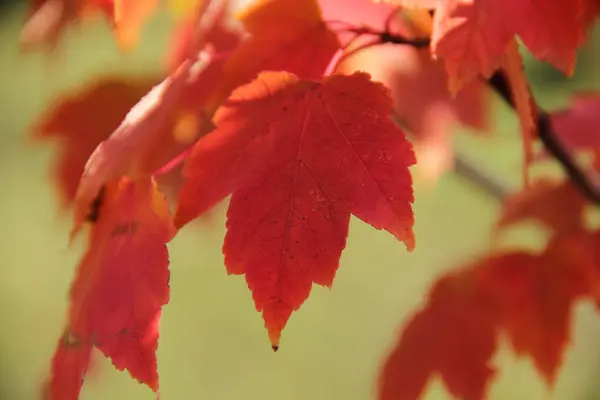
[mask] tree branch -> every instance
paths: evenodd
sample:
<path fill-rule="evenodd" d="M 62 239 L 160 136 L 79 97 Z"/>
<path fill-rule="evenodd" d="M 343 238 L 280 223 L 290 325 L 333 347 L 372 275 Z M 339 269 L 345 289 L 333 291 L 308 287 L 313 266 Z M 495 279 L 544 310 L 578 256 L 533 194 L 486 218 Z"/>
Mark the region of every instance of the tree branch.
<path fill-rule="evenodd" d="M 406 38 L 400 35 L 393 34 L 387 31 L 378 31 L 366 26 L 361 27 L 352 27 L 344 29 L 345 32 L 353 33 L 356 35 L 369 35 L 374 36 L 378 38 L 378 44 L 390 43 L 395 44 L 409 45 L 416 48 L 427 48 L 430 44 L 430 40 L 427 38 L 420 38 L 412 39 Z"/>
<path fill-rule="evenodd" d="M 586 197 L 590 202 L 600 205 L 600 187 L 594 183 L 572 156 L 564 147 L 560 142 L 555 132 L 553 131 L 551 119 L 548 113 L 538 108 L 538 113 L 537 128 L 538 136 L 545 148 L 560 164 L 562 168 L 572 182 Z M 429 45 L 429 39 L 424 39 L 412 40 L 386 31 L 382 32 L 378 32 L 368 29 L 363 33 L 378 36 L 381 43 L 390 43 L 408 45 L 418 48 L 422 48 Z M 497 71 L 487 82 L 492 89 L 499 95 L 514 109 L 515 107 L 507 78 L 501 71 Z"/>
<path fill-rule="evenodd" d="M 482 167 L 476 162 L 472 160 L 466 155 L 457 151 L 454 156 L 454 171 L 457 175 L 480 188 L 495 199 L 501 202 L 514 191 L 512 187 L 505 182 L 502 181 L 490 171 Z"/>
<path fill-rule="evenodd" d="M 548 113 L 538 107 L 538 113 L 537 126 L 538 136 L 545 148 L 561 165 L 564 171 L 568 176 L 574 185 L 578 187 L 588 200 L 596 204 L 600 204 L 600 189 L 596 186 L 560 142 L 552 128 L 552 122 Z M 502 72 L 498 71 L 486 82 L 512 107 L 515 108 L 507 78 Z"/>

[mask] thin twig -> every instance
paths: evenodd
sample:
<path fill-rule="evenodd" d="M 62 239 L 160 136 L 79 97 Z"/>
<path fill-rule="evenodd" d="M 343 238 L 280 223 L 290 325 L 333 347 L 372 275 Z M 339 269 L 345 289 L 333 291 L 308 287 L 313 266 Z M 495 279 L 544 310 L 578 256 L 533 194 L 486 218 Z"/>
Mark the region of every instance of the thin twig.
<path fill-rule="evenodd" d="M 352 27 L 341 29 L 339 31 L 357 34 L 358 35 L 367 35 L 376 36 L 378 44 L 382 44 L 387 43 L 409 45 L 418 48 L 427 48 L 430 44 L 430 40 L 427 38 L 419 38 L 411 39 L 386 31 L 378 31 L 366 26 L 360 27 Z"/>

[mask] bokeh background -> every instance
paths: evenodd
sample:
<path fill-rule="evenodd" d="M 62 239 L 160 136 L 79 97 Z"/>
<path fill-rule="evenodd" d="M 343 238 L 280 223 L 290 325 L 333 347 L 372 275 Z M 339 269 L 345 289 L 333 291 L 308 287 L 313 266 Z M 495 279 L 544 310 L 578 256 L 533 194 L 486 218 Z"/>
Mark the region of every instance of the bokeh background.
<path fill-rule="evenodd" d="M 332 291 L 316 286 L 309 300 L 291 319 L 283 335 L 280 352 L 272 353 L 260 315 L 256 312 L 243 277 L 227 277 L 220 248 L 224 234 L 224 203 L 215 212 L 212 224 L 185 228 L 170 245 L 172 301 L 164 308 L 158 357 L 162 400 L 213 399 L 355 400 L 374 398 L 378 370 L 407 318 L 422 303 L 431 284 L 440 274 L 491 248 L 492 230 L 499 207 L 498 200 L 455 173 L 447 173 L 433 188 L 416 181 L 416 221 L 417 249 L 409 254 L 392 236 L 352 219 L 350 235 Z M 156 70 L 167 44 L 170 20 L 162 13 L 145 26 L 139 46 L 129 54 L 120 53 L 107 28 L 100 23 L 68 36 L 56 57 L 19 53 L 18 34 L 26 13 L 23 1 L 1 1 L 0 40 L 0 400 L 29 400 L 37 397 L 63 324 L 70 281 L 82 247 L 67 247 L 69 219 L 59 212 L 57 196 L 48 179 L 52 147 L 33 144 L 27 133 L 36 116 L 61 93 L 113 72 L 145 73 Z M 505 345 L 495 358 L 501 370 L 489 396 L 493 400 L 526 399 L 586 400 L 600 399 L 600 319 L 591 304 L 581 304 L 575 312 L 573 338 L 554 392 L 548 391 L 528 360 L 515 358 Z M 515 188 L 520 185 L 521 158 L 519 130 L 514 114 L 498 100 L 492 106 L 493 132 L 490 138 L 456 135 L 455 148 L 503 184 Z M 600 33 L 596 30 L 593 40 L 583 49 L 575 78 L 568 80 L 548 66 L 528 60 L 527 70 L 541 105 L 549 109 L 565 106 L 572 91 L 599 89 Z M 94 374 L 85 383 L 81 399 L 150 400 L 155 394 L 111 366 L 103 357 L 98 357 Z M 515 230 L 509 237 L 515 243 L 538 243 L 541 237 L 532 227 Z M 426 400 L 450 399 L 438 381 L 433 380 Z"/>

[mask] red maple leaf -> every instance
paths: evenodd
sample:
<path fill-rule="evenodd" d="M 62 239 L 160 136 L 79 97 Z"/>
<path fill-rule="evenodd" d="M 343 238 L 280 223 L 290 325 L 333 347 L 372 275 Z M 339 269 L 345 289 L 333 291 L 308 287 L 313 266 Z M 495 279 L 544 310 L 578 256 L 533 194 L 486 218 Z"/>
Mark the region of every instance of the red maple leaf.
<path fill-rule="evenodd" d="M 551 2 L 540 0 L 499 1 L 492 0 L 391 0 L 396 3 L 427 8 L 435 8 L 434 25 L 431 48 L 434 54 L 444 59 L 451 78 L 457 80 L 457 87 L 461 86 L 460 82 L 467 82 L 479 74 L 489 77 L 497 69 L 509 43 L 516 34 L 523 42 L 538 58 L 547 60 L 569 75 L 574 71 L 576 49 L 585 41 L 592 20 L 589 10 L 593 7 L 588 1 L 576 0 L 556 0 Z"/>
<path fill-rule="evenodd" d="M 158 387 L 156 355 L 158 332 L 158 322 L 162 306 L 169 301 L 169 262 L 166 244 L 175 234 L 167 203 L 149 177 L 133 181 L 123 178 L 105 185 L 99 205 L 97 219 L 92 228 L 88 248 L 78 267 L 76 277 L 71 288 L 67 327 L 63 339 L 59 342 L 53 361 L 52 375 L 47 393 L 50 399 L 76 399 L 82 384 L 92 346 L 96 347 L 111 359 L 116 368 L 128 370 L 133 377 L 156 391 Z"/>
<path fill-rule="evenodd" d="M 54 106 L 47 111 L 33 129 L 33 135 L 36 140 L 58 140 L 60 148 L 52 173 L 59 190 L 63 205 L 68 206 L 73 203 L 81 176 L 90 157 L 102 142 L 108 141 L 110 150 L 105 145 L 95 153 L 93 163 L 101 156 L 104 162 L 111 162 L 110 178 L 131 171 L 131 165 L 135 164 L 136 173 L 152 172 L 182 151 L 210 126 L 204 106 L 218 83 L 227 57 L 203 59 L 200 67 L 189 73 L 190 61 L 185 65 L 180 73 L 176 72 L 149 95 L 150 89 L 159 82 L 159 77 L 134 78 L 130 77 L 105 77 L 88 85 L 74 94 L 60 97 Z M 222 25 L 222 12 L 213 22 L 202 37 L 214 45 L 215 51 L 228 51 L 235 47 L 239 39 L 239 33 Z M 178 171 L 174 170 L 158 178 L 163 189 L 175 189 L 179 186 Z M 102 176 L 88 195 L 91 199 L 97 194 L 97 190 L 107 178 Z M 180 53 L 174 61 L 180 67 L 186 58 Z M 168 87 L 170 95 L 165 98 L 162 90 Z M 178 82 L 175 89 L 171 88 L 174 79 Z M 137 150 L 131 153 L 132 145 Z"/>
<path fill-rule="evenodd" d="M 452 146 L 452 127 L 459 122 L 475 128 L 478 134 L 485 134 L 489 127 L 489 111 L 490 90 L 484 82 L 476 81 L 468 83 L 462 91 L 453 97 L 448 88 L 448 76 L 441 61 L 432 59 L 428 49 L 416 49 L 408 46 L 400 47 L 391 45 L 369 48 L 350 58 L 342 64 L 338 70 L 346 73 L 361 70 L 372 74 L 373 78 L 384 83 L 391 89 L 396 116 L 411 135 L 418 158 L 417 171 L 427 180 L 433 182 L 448 168 L 452 166 L 454 156 Z"/>
<path fill-rule="evenodd" d="M 348 7 L 339 7 L 339 2 L 332 0 L 321 0 L 325 20 L 331 20 L 332 29 L 348 36 L 345 25 L 335 21 L 354 24 L 358 31 L 364 31 L 363 37 L 354 39 L 344 52 L 351 53 L 358 46 L 370 43 L 375 44 L 346 58 L 337 66 L 336 72 L 347 73 L 364 70 L 391 89 L 395 104 L 396 117 L 411 135 L 419 161 L 415 172 L 432 183 L 453 164 L 452 127 L 458 122 L 477 128 L 473 132 L 486 133 L 489 127 L 488 114 L 490 91 L 483 81 L 470 82 L 459 94 L 452 94 L 449 90 L 448 75 L 441 60 L 432 59 L 430 50 L 391 44 L 379 45 L 369 34 L 370 29 L 378 33 L 384 26 L 391 34 L 413 39 L 429 37 L 431 30 L 432 20 L 428 13 L 418 10 L 393 7 L 390 2 L 379 2 L 351 0 Z M 364 26 L 373 27 L 367 30 Z"/>
<path fill-rule="evenodd" d="M 262 312 L 273 347 L 278 347 L 280 334 L 291 314 L 308 296 L 313 283 L 331 286 L 346 239 L 351 213 L 379 229 L 386 229 L 412 249 L 414 244 L 412 203 L 413 199 L 412 182 L 408 168 L 415 160 L 411 145 L 390 117 L 392 102 L 383 86 L 370 81 L 368 75 L 334 76 L 322 82 L 302 81 L 290 73 L 261 73 L 255 81 L 236 90 L 215 116 L 216 130 L 197 142 L 184 168 L 185 183 L 180 195 L 175 221 L 180 228 L 231 193 L 224 250 L 228 273 L 244 274 L 258 310 Z"/>
<path fill-rule="evenodd" d="M 185 93 L 196 72 L 210 64 L 210 59 L 195 62 L 188 60 L 184 61 L 176 71 L 150 90 L 127 114 L 121 123 L 109 137 L 98 145 L 88 160 L 78 186 L 75 199 L 75 233 L 87 218 L 99 193 L 105 183 L 123 176 L 136 177 L 154 173 L 190 144 L 180 141 L 177 134 L 180 106 Z M 191 124 L 193 131 L 204 129 L 204 125 L 198 126 Z M 192 71 L 193 66 L 198 66 L 199 70 Z"/>
<path fill-rule="evenodd" d="M 600 272 L 592 256 L 595 244 L 587 234 L 578 234 L 555 236 L 543 253 L 537 254 L 520 251 L 494 255 L 475 262 L 466 268 L 440 278 L 434 287 L 424 308 L 410 320 L 381 370 L 379 396 L 380 400 L 417 400 L 434 374 L 439 374 L 450 392 L 459 398 L 483 400 L 494 372 L 491 361 L 500 334 L 507 334 L 517 354 L 530 356 L 540 372 L 551 386 L 554 381 L 570 337 L 571 313 L 576 302 L 587 297 L 598 300 Z"/>
<path fill-rule="evenodd" d="M 58 140 L 59 149 L 51 172 L 54 181 L 58 187 L 63 206 L 69 206 L 74 201 L 78 184 L 86 163 L 96 147 L 109 136 L 120 124 L 131 108 L 159 81 L 159 77 L 148 77 L 137 79 L 126 77 L 106 77 L 90 84 L 70 95 L 64 95 L 44 114 L 40 118 L 33 130 L 33 136 L 35 140 Z"/>
<path fill-rule="evenodd" d="M 235 88 L 252 80 L 262 71 L 287 71 L 305 79 L 317 79 L 321 77 L 336 51 L 341 47 L 335 33 L 331 31 L 323 20 L 317 0 L 260 0 L 247 9 L 240 17 L 243 26 L 249 35 L 236 49 L 224 67 L 223 75 L 211 103 L 216 108 Z"/>
<path fill-rule="evenodd" d="M 502 228 L 507 227 L 519 222 L 532 219 L 537 221 L 558 233 L 564 234 L 583 230 L 585 226 L 584 215 L 586 201 L 577 188 L 568 181 L 560 181 L 544 179 L 540 179 L 521 191 L 511 196 L 504 201 L 500 217 L 498 221 L 498 227 Z"/>
<path fill-rule="evenodd" d="M 92 347 L 90 343 L 86 343 L 74 337 L 73 338 L 68 331 L 59 339 L 57 346 L 56 351 L 53 357 L 51 367 L 51 376 L 48 382 L 45 383 L 42 394 L 44 400 L 78 400 L 82 385 L 89 368 L 91 357 Z"/>
<path fill-rule="evenodd" d="M 419 399 L 433 374 L 439 374 L 449 391 L 458 398 L 473 400 L 482 400 L 495 372 L 491 359 L 497 347 L 498 314 L 495 299 L 478 285 L 477 277 L 478 265 L 469 269 L 451 274 L 440 279 L 430 292 L 427 305 L 412 318 L 404 328 L 399 340 L 385 362 L 380 374 L 379 383 L 379 400 L 415 400 Z"/>
<path fill-rule="evenodd" d="M 502 328 L 506 331 L 517 354 L 529 355 L 533 360 L 538 370 L 550 385 L 554 384 L 557 373 L 562 363 L 562 358 L 566 347 L 570 341 L 571 316 L 575 302 L 589 296 L 594 298 L 600 275 L 593 262 L 586 234 L 555 236 L 542 254 L 536 255 L 521 253 L 500 256 L 487 264 L 483 273 L 486 287 L 501 303 Z"/>

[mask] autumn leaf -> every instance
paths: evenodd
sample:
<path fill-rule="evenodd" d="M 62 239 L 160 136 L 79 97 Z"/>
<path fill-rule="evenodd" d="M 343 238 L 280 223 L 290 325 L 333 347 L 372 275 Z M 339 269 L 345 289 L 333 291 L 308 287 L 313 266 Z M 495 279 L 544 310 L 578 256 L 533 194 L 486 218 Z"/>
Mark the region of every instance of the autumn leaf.
<path fill-rule="evenodd" d="M 498 228 L 505 228 L 526 220 L 536 220 L 553 231 L 562 234 L 581 231 L 585 228 L 584 212 L 586 205 L 586 201 L 578 190 L 568 181 L 560 181 L 545 179 L 541 179 L 534 182 L 528 187 L 519 192 L 512 195 L 504 201 L 498 224 Z"/>
<path fill-rule="evenodd" d="M 429 295 L 426 305 L 406 325 L 380 372 L 379 400 L 416 400 L 423 392 L 428 382 L 434 375 L 439 374 L 449 391 L 458 398 L 484 400 L 495 371 L 491 361 L 501 335 L 507 335 L 517 355 L 530 356 L 549 385 L 554 383 L 566 347 L 570 340 L 571 313 L 576 302 L 587 297 L 597 299 L 600 280 L 600 270 L 591 256 L 593 247 L 587 234 L 575 233 L 555 236 L 542 254 L 519 251 L 494 254 L 474 262 L 439 279 Z"/>
<path fill-rule="evenodd" d="M 344 7 L 340 6 L 339 0 L 317 0 L 322 11 L 324 21 L 336 21 L 330 23 L 331 28 L 338 34 L 338 37 L 347 35 L 342 34 L 344 25 L 339 25 L 339 20 L 352 26 L 368 26 L 377 29 L 383 28 L 390 13 L 394 11 L 396 7 L 391 4 L 384 2 L 379 2 L 368 0 L 348 0 L 344 1 Z M 392 20 L 396 22 L 397 18 Z M 394 23 L 391 27 L 395 27 Z"/>
<path fill-rule="evenodd" d="M 200 6 L 194 13 L 183 16 L 178 22 L 172 34 L 171 41 L 166 59 L 169 70 L 174 71 L 185 59 L 195 55 L 209 46 L 216 57 L 207 70 L 218 70 L 220 74 L 225 63 L 229 58 L 229 54 L 236 48 L 240 41 L 242 32 L 227 21 L 230 10 L 229 1 L 219 0 L 218 2 L 202 1 Z M 206 80 L 205 85 L 211 85 L 210 91 L 203 87 L 193 91 L 208 98 L 220 80 L 220 75 Z M 212 75 L 205 70 L 203 76 Z"/>
<path fill-rule="evenodd" d="M 241 31 L 227 24 L 226 20 L 229 10 L 228 2 L 220 0 L 215 7 L 209 8 L 198 15 L 194 15 L 181 21 L 172 38 L 172 45 L 167 60 L 170 69 L 174 71 L 192 54 L 197 54 L 207 46 L 211 46 L 211 51 L 207 53 L 210 61 L 203 69 L 201 74 L 196 73 L 188 82 L 188 86 L 182 94 L 181 107 L 188 113 L 203 109 L 223 78 L 224 68 L 230 58 L 230 54 L 236 49 L 241 40 Z M 206 110 L 206 114 L 211 114 L 210 110 Z"/>
<path fill-rule="evenodd" d="M 32 132 L 35 141 L 56 141 L 59 147 L 52 169 L 52 178 L 58 188 L 63 206 L 68 207 L 74 200 L 78 184 L 86 163 L 96 147 L 109 136 L 120 124 L 131 108 L 158 82 L 160 78 L 152 76 L 135 79 L 136 78 L 114 76 L 100 79 L 85 86 L 72 94 L 62 96 L 55 101 L 55 105 L 41 115 Z"/>
<path fill-rule="evenodd" d="M 236 90 L 215 115 L 216 130 L 197 142 L 184 168 L 185 182 L 181 192 L 175 218 L 176 226 L 181 227 L 206 211 L 228 195 L 233 193 L 227 214 L 227 233 L 223 249 L 228 273 L 245 275 L 258 311 L 262 311 L 273 347 L 278 347 L 280 334 L 290 316 L 308 297 L 313 282 L 322 285 L 331 286 L 346 239 L 351 212 L 378 229 L 385 229 L 404 242 L 409 250 L 414 247 L 412 202 L 413 196 L 411 177 L 408 168 L 415 160 L 411 145 L 390 118 L 392 102 L 383 86 L 371 81 L 368 75 L 359 73 L 349 76 L 332 76 L 323 82 L 301 81 L 291 73 L 261 73 L 255 81 Z"/>
<path fill-rule="evenodd" d="M 432 59 L 430 50 L 390 44 L 369 47 L 347 58 L 337 66 L 336 72 L 349 74 L 358 71 L 368 72 L 374 79 L 383 83 L 391 90 L 395 105 L 395 116 L 410 134 L 419 162 L 415 171 L 416 177 L 424 179 L 428 184 L 433 184 L 448 169 L 453 166 L 454 156 L 452 145 L 452 129 L 458 122 L 477 129 L 469 131 L 485 135 L 489 128 L 489 111 L 490 90 L 484 82 L 478 81 L 469 82 L 459 94 L 450 94 L 448 75 L 441 60 Z M 391 33 L 412 39 L 429 37 L 431 30 L 431 18 L 428 13 L 422 10 L 393 7 L 392 3 L 355 0 L 350 1 L 348 7 L 339 7 L 339 2 L 332 0 L 321 0 L 325 19 L 352 23 L 358 26 L 372 26 L 376 32 L 387 25 Z M 371 39 L 357 40 L 345 51 L 351 53 L 353 48 Z M 338 24 L 332 23 L 332 27 L 336 28 Z"/>
<path fill-rule="evenodd" d="M 320 79 L 333 56 L 340 47 L 337 37 L 322 20 L 320 9 L 317 0 L 260 0 L 247 9 L 239 18 L 249 37 L 240 44 L 225 65 L 222 79 L 211 102 L 215 108 L 237 87 L 254 79 L 260 71 L 287 71 L 305 79 Z"/>
<path fill-rule="evenodd" d="M 448 89 L 448 77 L 443 65 L 439 60 L 433 60 L 428 49 L 417 49 L 407 46 L 396 46 L 392 45 L 369 48 L 348 59 L 339 67 L 338 71 L 348 73 L 359 70 L 371 73 L 374 79 L 383 83 L 390 88 L 394 102 L 394 110 L 399 121 L 410 134 L 419 161 L 415 173 L 433 184 L 449 168 L 453 165 L 454 153 L 452 145 L 453 129 L 458 123 L 475 128 L 474 134 L 486 135 L 490 128 L 489 123 L 490 90 L 484 82 L 478 81 L 469 82 L 461 92 L 454 97 Z"/>
<path fill-rule="evenodd" d="M 486 276 L 486 285 L 502 303 L 500 307 L 502 311 L 502 326 L 507 333 L 516 353 L 531 356 L 537 368 L 550 386 L 554 384 L 566 347 L 570 343 L 571 333 L 572 313 L 575 302 L 593 294 L 598 282 L 598 272 L 590 257 L 590 249 L 587 245 L 583 235 L 562 235 L 553 239 L 541 255 L 520 254 L 519 259 L 503 255 L 487 265 Z"/>
<path fill-rule="evenodd" d="M 121 123 L 109 138 L 99 144 L 87 161 L 76 192 L 75 232 L 83 221 L 87 219 L 91 206 L 103 186 L 109 181 L 125 175 L 132 177 L 142 176 L 153 172 L 174 156 L 173 149 L 176 145 L 176 141 L 172 136 L 169 124 L 185 89 L 194 63 L 187 59 L 174 74 L 169 76 L 149 91 L 127 114 Z"/>
<path fill-rule="evenodd" d="M 58 341 L 56 352 L 53 356 L 51 370 L 52 370 L 51 379 L 44 384 L 42 396 L 43 400 L 78 400 L 82 385 L 90 363 L 92 348 L 91 344 L 83 342 L 71 336 L 68 331 Z"/>
<path fill-rule="evenodd" d="M 124 178 L 106 185 L 104 190 L 97 220 L 92 227 L 88 248 L 77 269 L 77 274 L 71 289 L 67 328 L 63 339 L 59 342 L 53 363 L 50 393 L 50 399 L 76 398 L 89 360 L 89 349 L 94 346 L 104 353 L 119 370 L 127 369 L 133 378 L 146 384 L 154 391 L 158 391 L 158 379 L 156 357 L 159 318 L 162 306 L 169 301 L 169 262 L 166 244 L 175 234 L 167 204 L 151 179 L 147 177 L 134 181 Z"/>
<path fill-rule="evenodd" d="M 114 30 L 117 41 L 122 48 L 131 48 L 138 41 L 141 28 L 146 21 L 152 14 L 159 4 L 159 0 L 112 0 L 114 5 Z"/>
<path fill-rule="evenodd" d="M 411 318 L 403 330 L 399 340 L 386 360 L 380 373 L 378 399 L 383 400 L 418 400 L 421 396 L 433 374 L 439 375 L 450 392 L 459 399 L 483 400 L 496 370 L 491 361 L 497 345 L 498 315 L 495 299 L 478 285 L 476 272 L 479 266 L 475 266 L 470 269 L 453 273 L 440 279 L 431 290 L 427 305 Z"/>
<path fill-rule="evenodd" d="M 517 35 L 537 58 L 547 60 L 568 75 L 572 74 L 574 68 L 577 48 L 585 41 L 591 22 L 589 7 L 584 1 L 558 0 L 552 2 L 533 0 L 506 1 L 484 0 L 390 0 L 397 4 L 427 8 L 435 8 L 434 24 L 431 47 L 433 54 L 444 59 L 449 74 L 454 82 L 453 86 L 456 90 L 479 74 L 489 78 L 498 67 L 510 41 Z"/>
<path fill-rule="evenodd" d="M 529 168 L 533 158 L 533 142 L 539 135 L 537 123 L 538 117 L 538 110 L 534 100 L 525 74 L 523 61 L 519 51 L 517 42 L 513 39 L 509 45 L 502 63 L 502 70 L 506 75 L 507 80 L 510 86 L 511 97 L 519 118 L 521 129 L 524 156 L 523 173 L 523 178 L 525 186 L 529 186 Z"/>

